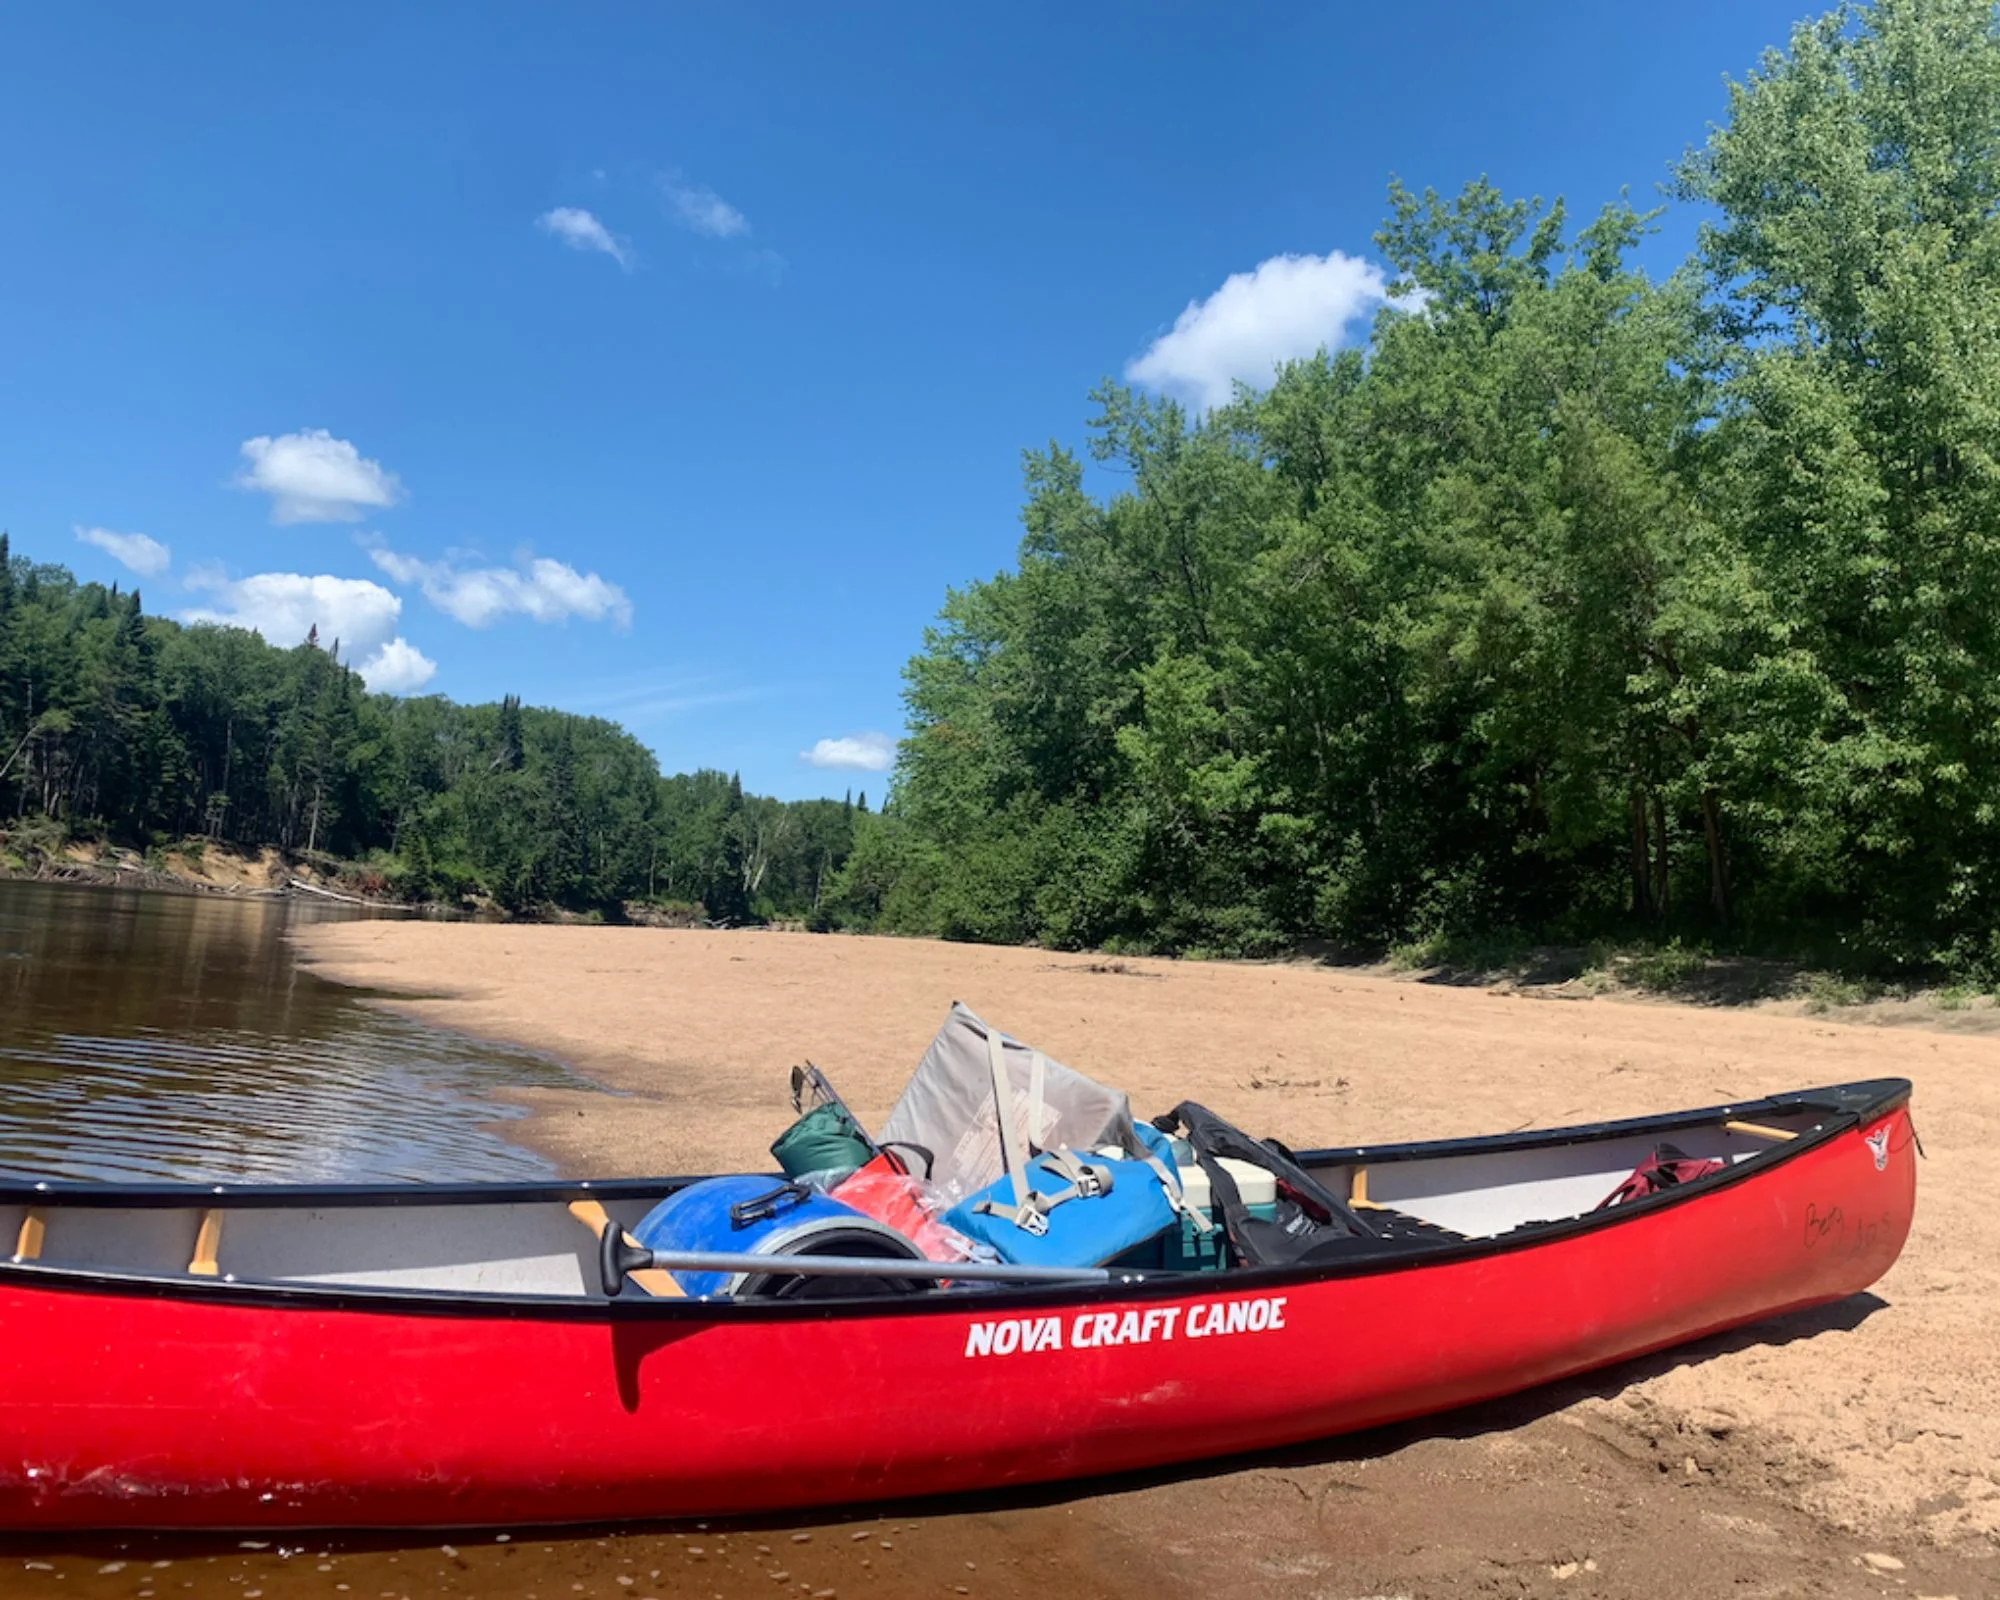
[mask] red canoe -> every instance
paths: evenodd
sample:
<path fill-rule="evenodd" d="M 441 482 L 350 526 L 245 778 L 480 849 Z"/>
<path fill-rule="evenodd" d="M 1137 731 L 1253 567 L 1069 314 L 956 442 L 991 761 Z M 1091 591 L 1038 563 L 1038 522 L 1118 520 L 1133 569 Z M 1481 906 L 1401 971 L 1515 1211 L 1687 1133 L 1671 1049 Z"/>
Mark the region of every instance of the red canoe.
<path fill-rule="evenodd" d="M 0 1528 L 459 1527 L 706 1515 L 887 1499 L 1099 1474 L 1292 1443 L 1452 1408 L 1867 1288 L 1896 1260 L 1912 1219 L 1916 1169 L 1906 1081 L 1881 1080 L 1648 1119 L 1480 1139 L 1306 1153 L 1297 1159 L 1332 1191 L 1425 1226 L 1409 1246 L 1306 1268 L 1112 1276 L 1108 1282 L 761 1302 L 602 1294 L 592 1217 L 631 1226 L 676 1180 L 583 1184 L 341 1187 L 0 1185 L 0 1235 L 17 1249 L 0 1267 Z M 1609 1209 L 1595 1208 L 1665 1140 L 1722 1170 Z"/>

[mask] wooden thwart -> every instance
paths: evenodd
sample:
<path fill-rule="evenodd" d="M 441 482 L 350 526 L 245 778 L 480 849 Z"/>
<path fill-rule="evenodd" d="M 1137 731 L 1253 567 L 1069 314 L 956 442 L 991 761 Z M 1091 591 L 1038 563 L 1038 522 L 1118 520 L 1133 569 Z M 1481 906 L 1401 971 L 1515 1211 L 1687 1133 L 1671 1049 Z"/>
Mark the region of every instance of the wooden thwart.
<path fill-rule="evenodd" d="M 1368 1195 L 1368 1173 L 1366 1167 L 1356 1167 L 1351 1177 L 1349 1204 L 1351 1208 L 1358 1209 L 1388 1210 L 1392 1208 L 1371 1200 Z"/>
<path fill-rule="evenodd" d="M 218 1275 L 218 1251 L 224 1213 L 218 1208 L 209 1208 L 204 1211 L 198 1228 L 192 1256 L 187 1270 L 190 1274 L 210 1277 Z"/>
<path fill-rule="evenodd" d="M 25 1213 L 18 1233 L 16 1248 L 13 1258 L 17 1263 L 39 1260 L 45 1238 L 45 1220 L 43 1212 L 37 1208 L 30 1208 Z"/>
<path fill-rule="evenodd" d="M 1752 1122 L 1731 1120 L 1724 1124 L 1724 1131 L 1774 1141 L 1790 1141 L 1798 1136 L 1795 1131 Z"/>
<path fill-rule="evenodd" d="M 627 1274 L 626 1281 L 637 1285 L 655 1297 L 680 1297 L 685 1293 L 670 1272 L 649 1268 L 636 1270 Z M 601 1203 L 591 1200 L 572 1201 L 568 1207 L 570 1214 L 599 1238 L 611 1220 Z M 621 1228 L 621 1235 L 628 1245 L 640 1248 L 637 1240 Z"/>

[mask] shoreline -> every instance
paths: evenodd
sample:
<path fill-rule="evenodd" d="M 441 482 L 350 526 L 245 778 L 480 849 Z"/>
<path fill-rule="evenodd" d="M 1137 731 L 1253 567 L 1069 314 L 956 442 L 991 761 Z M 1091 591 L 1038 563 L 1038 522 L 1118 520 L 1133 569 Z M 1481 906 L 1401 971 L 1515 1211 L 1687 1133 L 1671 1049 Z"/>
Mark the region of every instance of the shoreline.
<path fill-rule="evenodd" d="M 1631 1471 L 1745 1496 L 1748 1503 L 1807 1518 L 1865 1553 L 1971 1562 L 1990 1581 L 2000 1565 L 2000 1269 L 2000 1215 L 1980 1202 L 1981 1155 L 2000 1141 L 2000 1042 L 1968 1032 L 1860 1025 L 1777 1004 L 1730 1009 L 1600 997 L 1541 1004 L 1530 990 L 1473 987 L 1321 967 L 1092 958 L 1036 950 L 803 934 L 359 921 L 316 925 L 291 935 L 306 967 L 430 1023 L 543 1051 L 603 1087 L 509 1095 L 530 1112 L 506 1130 L 573 1174 L 768 1169 L 767 1145 L 790 1120 L 784 1078 L 794 1061 L 816 1060 L 867 1123 L 878 1123 L 954 998 L 1130 1095 L 1141 1114 L 1193 1097 L 1257 1132 L 1304 1144 L 1446 1136 L 1671 1109 L 1850 1078 L 1908 1075 L 1928 1149 L 1915 1228 L 1903 1257 L 1872 1295 L 1486 1408 L 1512 1420 L 1480 1432 L 1479 1457 L 1569 1452 L 1569 1439 L 1598 1441 Z M 1121 1516 L 1180 1515 L 1187 1482 L 1110 1496 Z M 1354 1462 L 1336 1439 L 1290 1488 L 1317 1501 Z M 1464 1418 L 1401 1430 L 1414 1454 L 1442 1453 Z M 1257 1499 L 1275 1468 L 1222 1466 L 1219 1475 Z M 1550 1514 L 1584 1517 L 1583 1506 L 1558 1495 Z"/>
<path fill-rule="evenodd" d="M 373 910 L 428 914 L 444 908 L 357 891 L 346 880 L 359 870 L 355 865 L 265 846 L 254 849 L 193 838 L 146 853 L 104 841 L 71 841 L 54 850 L 28 843 L 15 853 L 11 836 L 0 829 L 0 880 L 66 884 L 171 894 L 212 896 L 237 900 L 278 902 L 301 895 Z"/>

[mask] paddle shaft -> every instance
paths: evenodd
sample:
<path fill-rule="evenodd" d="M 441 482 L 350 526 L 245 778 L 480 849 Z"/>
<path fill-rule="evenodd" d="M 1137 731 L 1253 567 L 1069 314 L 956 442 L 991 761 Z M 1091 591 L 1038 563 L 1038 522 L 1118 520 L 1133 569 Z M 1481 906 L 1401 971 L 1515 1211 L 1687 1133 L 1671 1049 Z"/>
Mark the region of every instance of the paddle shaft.
<path fill-rule="evenodd" d="M 798 1276 L 909 1281 L 929 1279 L 1020 1284 L 1075 1284 L 1112 1282 L 1113 1274 L 1103 1267 L 1042 1267 L 995 1263 L 960 1263 L 823 1255 L 772 1255 L 747 1253 L 653 1250 L 626 1253 L 620 1262 L 627 1270 L 653 1268 L 682 1272 L 710 1272 L 777 1277 Z"/>

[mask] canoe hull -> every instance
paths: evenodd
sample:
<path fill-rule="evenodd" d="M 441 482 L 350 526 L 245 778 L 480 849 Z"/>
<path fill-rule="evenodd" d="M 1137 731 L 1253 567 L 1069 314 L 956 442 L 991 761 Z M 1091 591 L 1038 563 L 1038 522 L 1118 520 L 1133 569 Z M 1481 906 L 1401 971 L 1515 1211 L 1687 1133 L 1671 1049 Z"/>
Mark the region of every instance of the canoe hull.
<path fill-rule="evenodd" d="M 1896 1260 L 1912 1221 L 1916 1153 L 1906 1108 L 1898 1105 L 1754 1175 L 1620 1221 L 1506 1248 L 1378 1269 L 1204 1277 L 1198 1284 L 796 1308 L 601 1306 L 566 1315 L 256 1297 L 0 1280 L 0 1528 L 435 1527 L 685 1517 L 882 1500 L 1080 1477 L 1296 1443 L 1472 1403 L 1867 1288 Z"/>

